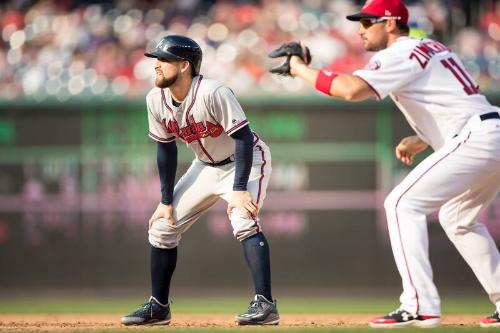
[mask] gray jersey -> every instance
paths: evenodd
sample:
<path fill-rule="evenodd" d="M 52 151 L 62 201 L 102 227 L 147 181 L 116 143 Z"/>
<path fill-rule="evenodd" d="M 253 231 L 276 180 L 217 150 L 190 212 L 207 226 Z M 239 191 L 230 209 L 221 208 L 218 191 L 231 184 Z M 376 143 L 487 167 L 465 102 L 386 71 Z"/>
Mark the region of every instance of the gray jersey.
<path fill-rule="evenodd" d="M 245 115 L 232 91 L 227 87 L 216 81 L 197 76 L 193 80 L 189 93 L 179 107 L 174 107 L 169 89 L 153 88 L 147 96 L 147 102 L 149 125 L 149 136 L 154 140 L 160 142 L 170 142 L 178 138 L 185 142 L 195 153 L 197 158 L 192 163 L 190 167 L 177 183 L 174 190 L 173 199 L 175 226 L 168 224 L 165 219 L 158 219 L 149 230 L 149 241 L 155 248 L 173 248 L 177 246 L 183 233 L 208 209 L 221 198 L 229 203 L 233 194 L 233 186 L 235 175 L 235 163 L 231 162 L 215 167 L 202 162 L 213 163 L 223 161 L 235 153 L 235 144 L 230 135 L 249 123 Z M 272 170 L 270 149 L 254 132 L 252 166 L 247 185 L 247 190 L 256 204 L 261 208 L 266 194 L 269 178 Z M 236 239 L 243 240 L 255 234 L 261 230 L 258 216 L 249 218 L 243 213 L 234 208 L 229 216 Z"/>
<path fill-rule="evenodd" d="M 146 97 L 148 110 L 149 136 L 154 140 L 160 142 L 170 142 L 178 138 L 185 142 L 189 148 L 193 150 L 199 160 L 210 163 L 219 162 L 233 155 L 235 149 L 234 140 L 229 136 L 249 123 L 233 92 L 227 87 L 215 80 L 207 79 L 200 75 L 194 78 L 188 94 L 179 107 L 173 106 L 171 94 L 169 89 L 153 88 Z"/>

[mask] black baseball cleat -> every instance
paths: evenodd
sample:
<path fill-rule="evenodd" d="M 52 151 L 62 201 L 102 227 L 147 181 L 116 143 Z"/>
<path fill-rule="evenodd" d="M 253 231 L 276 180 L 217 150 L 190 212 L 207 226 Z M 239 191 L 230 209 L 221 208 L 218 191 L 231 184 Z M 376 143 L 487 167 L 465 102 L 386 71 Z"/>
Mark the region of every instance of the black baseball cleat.
<path fill-rule="evenodd" d="M 170 303 L 164 305 L 158 302 L 155 298 L 151 296 L 148 302 L 141 305 L 139 309 L 132 313 L 128 315 L 121 318 L 121 323 L 125 325 L 168 325 L 171 320 Z"/>
<path fill-rule="evenodd" d="M 236 316 L 235 320 L 238 325 L 278 325 L 280 320 L 276 305 L 276 300 L 273 302 L 267 300 L 264 296 L 260 295 L 255 295 L 254 299 L 245 313 Z"/>
<path fill-rule="evenodd" d="M 438 316 L 433 316 L 417 315 L 403 309 L 398 309 L 382 317 L 375 318 L 369 322 L 369 325 L 374 328 L 381 328 L 404 327 L 410 326 L 426 328 L 436 327 L 441 324 L 441 318 Z"/>
<path fill-rule="evenodd" d="M 499 313 L 500 312 L 496 311 L 494 313 L 489 316 L 483 318 L 480 322 L 480 326 L 483 327 L 500 327 L 500 318 Z"/>

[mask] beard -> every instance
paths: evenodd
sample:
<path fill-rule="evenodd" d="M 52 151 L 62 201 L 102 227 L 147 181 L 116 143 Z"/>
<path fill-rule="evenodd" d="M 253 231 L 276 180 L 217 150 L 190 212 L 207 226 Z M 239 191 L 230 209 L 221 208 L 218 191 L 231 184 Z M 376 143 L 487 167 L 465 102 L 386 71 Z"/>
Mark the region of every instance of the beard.
<path fill-rule="evenodd" d="M 167 88 L 176 82 L 178 77 L 178 74 L 176 74 L 172 77 L 171 78 L 167 78 L 162 75 L 157 74 L 155 81 L 155 85 L 159 88 Z"/>
<path fill-rule="evenodd" d="M 387 48 L 388 39 L 384 37 L 384 38 L 381 39 L 376 41 L 372 41 L 368 43 L 366 40 L 365 43 L 364 47 L 366 51 L 375 52 L 377 52 L 383 49 Z"/>
<path fill-rule="evenodd" d="M 365 48 L 365 51 L 371 52 L 375 52 L 378 51 L 378 48 L 375 47 L 371 45 L 367 45 Z"/>

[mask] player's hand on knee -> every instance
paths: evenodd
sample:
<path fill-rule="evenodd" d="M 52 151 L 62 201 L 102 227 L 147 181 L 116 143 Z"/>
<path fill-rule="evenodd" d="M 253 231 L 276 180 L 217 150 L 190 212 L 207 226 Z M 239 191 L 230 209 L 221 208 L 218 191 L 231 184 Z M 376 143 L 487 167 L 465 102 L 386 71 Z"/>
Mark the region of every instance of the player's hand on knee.
<path fill-rule="evenodd" d="M 155 211 L 149 220 L 148 224 L 150 229 L 152 225 L 157 219 L 164 218 L 167 222 L 168 224 L 173 225 L 176 223 L 173 217 L 173 206 L 171 205 L 166 205 L 162 203 L 159 203 L 159 204 Z"/>
<path fill-rule="evenodd" d="M 229 218 L 233 209 L 236 208 L 248 218 L 255 218 L 258 213 L 258 204 L 254 203 L 250 193 L 247 191 L 233 191 L 232 198 L 228 204 L 227 211 Z"/>
<path fill-rule="evenodd" d="M 412 165 L 415 155 L 426 149 L 428 145 L 417 136 L 410 136 L 402 139 L 400 143 L 395 147 L 395 152 L 397 159 L 404 163 L 408 165 Z"/>

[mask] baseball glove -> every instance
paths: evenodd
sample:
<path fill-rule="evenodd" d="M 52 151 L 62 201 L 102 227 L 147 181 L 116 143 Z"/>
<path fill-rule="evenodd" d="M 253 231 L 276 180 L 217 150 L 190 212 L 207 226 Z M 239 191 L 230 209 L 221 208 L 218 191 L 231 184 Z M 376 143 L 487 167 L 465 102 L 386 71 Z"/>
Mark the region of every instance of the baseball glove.
<path fill-rule="evenodd" d="M 305 46 L 298 42 L 290 42 L 282 45 L 278 48 L 270 52 L 268 56 L 271 58 L 275 58 L 286 57 L 285 62 L 281 65 L 270 69 L 270 72 L 276 74 L 287 76 L 291 76 L 290 69 L 290 60 L 292 56 L 297 56 L 301 58 L 308 66 L 311 61 L 311 56 L 309 48 Z"/>

